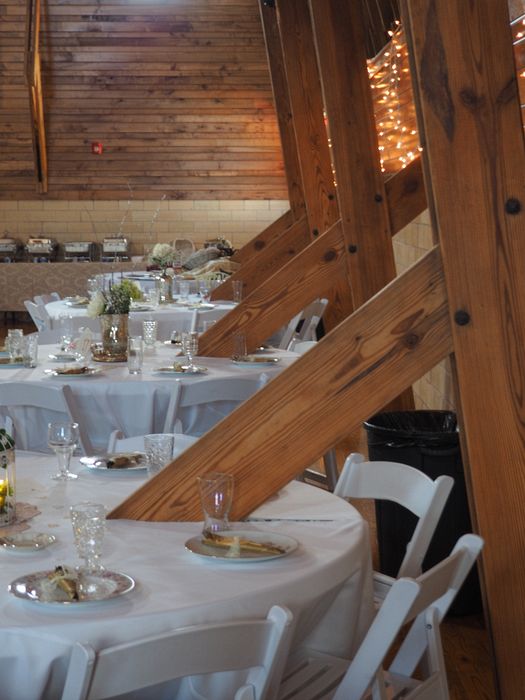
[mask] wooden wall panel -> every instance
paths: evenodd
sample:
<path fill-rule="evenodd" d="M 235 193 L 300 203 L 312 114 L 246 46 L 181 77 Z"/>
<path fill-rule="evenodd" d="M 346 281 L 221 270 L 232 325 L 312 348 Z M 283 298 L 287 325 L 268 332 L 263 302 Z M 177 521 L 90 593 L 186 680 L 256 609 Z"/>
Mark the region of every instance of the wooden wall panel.
<path fill-rule="evenodd" d="M 136 198 L 159 198 L 164 194 L 173 199 L 227 199 L 288 198 L 258 3 L 254 0 L 180 0 L 175 3 L 164 0 L 109 0 L 102 4 L 93 0 L 47 0 L 43 7 L 41 46 L 45 117 L 49 162 L 49 198 L 128 198 L 130 185 Z M 29 105 L 23 79 L 25 3 L 18 0 L 0 1 L 0 144 L 1 148 L 0 197 L 34 198 L 35 190 L 29 128 Z M 91 142 L 101 142 L 105 148 L 101 156 L 91 154 Z"/>

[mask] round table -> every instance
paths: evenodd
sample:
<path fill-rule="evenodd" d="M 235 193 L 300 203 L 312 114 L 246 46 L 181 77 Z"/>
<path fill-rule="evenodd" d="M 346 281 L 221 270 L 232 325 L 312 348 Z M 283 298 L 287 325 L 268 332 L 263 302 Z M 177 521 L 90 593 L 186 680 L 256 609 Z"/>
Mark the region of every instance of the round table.
<path fill-rule="evenodd" d="M 205 383 L 211 378 L 220 377 L 258 376 L 262 379 L 273 377 L 299 357 L 295 352 L 275 351 L 280 360 L 277 364 L 266 366 L 241 366 L 234 363 L 228 358 L 196 358 L 196 364 L 207 367 L 207 373 L 191 376 L 154 373 L 156 367 L 171 365 L 176 360 L 177 346 L 157 343 L 154 349 L 145 353 L 142 375 L 130 375 L 125 363 L 101 363 L 91 362 L 90 365 L 101 371 L 93 376 L 76 376 L 48 377 L 46 371 L 61 365 L 50 360 L 48 355 L 57 352 L 57 346 L 39 346 L 39 362 L 36 368 L 6 368 L 0 364 L 0 383 L 5 380 L 67 383 L 72 389 L 84 427 L 95 447 L 99 450 L 105 449 L 112 430 L 121 430 L 127 437 L 162 432 L 166 411 L 175 381 Z M 230 402 L 214 401 L 210 395 L 210 403 L 196 409 L 185 409 L 182 415 L 182 431 L 194 435 L 201 435 L 234 409 L 237 405 Z M 44 415 L 33 410 L 24 410 L 23 419 L 26 433 L 32 441 L 24 444 L 30 449 L 47 451 L 46 425 L 49 420 L 56 419 L 56 414 Z"/>
<path fill-rule="evenodd" d="M 6 591 L 10 581 L 33 572 L 52 570 L 58 564 L 74 566 L 77 562 L 68 510 L 70 505 L 89 498 L 112 508 L 143 483 L 146 477 L 138 473 L 101 473 L 73 464 L 80 478 L 66 483 L 53 481 L 49 478 L 55 469 L 54 457 L 17 452 L 17 499 L 37 506 L 41 514 L 28 522 L 32 530 L 56 535 L 56 543 L 40 551 L 20 555 L 0 548 L 0 658 L 1 696 L 13 700 L 35 698 L 54 700 L 60 696 L 72 643 L 82 639 L 97 648 L 171 630 L 175 627 L 265 615 L 273 604 L 287 605 L 294 615 L 293 650 L 305 643 L 325 652 L 347 655 L 359 644 L 373 612 L 371 570 L 368 529 L 358 512 L 345 501 L 314 487 L 294 481 L 252 514 L 253 521 L 242 523 L 243 528 L 285 534 L 298 540 L 299 547 L 287 556 L 269 561 L 240 564 L 200 557 L 185 549 L 185 542 L 199 533 L 203 523 L 169 523 L 108 520 L 102 562 L 110 570 L 124 573 L 136 579 L 136 588 L 123 596 L 100 602 L 63 606 L 17 599 Z M 223 689 L 224 677 L 216 676 L 210 696 L 217 700 L 231 700 L 231 689 Z M 161 692 L 153 689 L 151 693 L 141 692 L 140 699 L 164 700 Z M 182 685 L 170 688 L 170 697 L 187 698 Z"/>
<path fill-rule="evenodd" d="M 211 304 L 202 304 L 199 295 L 191 295 L 187 301 L 155 306 L 137 303 L 138 310 L 131 310 L 129 316 L 129 334 L 134 335 L 142 335 L 142 321 L 146 319 L 152 319 L 157 321 L 157 336 L 159 340 L 169 340 L 173 331 L 189 331 L 195 310 L 199 310 L 204 321 L 208 314 L 212 320 L 216 320 L 224 315 L 234 307 L 233 302 L 219 302 Z M 51 319 L 52 329 L 57 331 L 57 338 L 60 334 L 62 319 L 70 318 L 71 329 L 74 334 L 81 327 L 88 327 L 96 334 L 100 334 L 100 322 L 98 317 L 92 318 L 87 315 L 86 305 L 79 306 L 67 300 L 60 300 L 46 304 L 46 309 Z"/>

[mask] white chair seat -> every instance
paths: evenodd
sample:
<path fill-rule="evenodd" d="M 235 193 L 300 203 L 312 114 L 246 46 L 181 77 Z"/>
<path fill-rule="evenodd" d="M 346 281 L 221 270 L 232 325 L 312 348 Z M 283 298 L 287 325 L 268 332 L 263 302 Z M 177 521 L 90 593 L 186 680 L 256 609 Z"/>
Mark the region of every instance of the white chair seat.
<path fill-rule="evenodd" d="M 416 579 L 400 578 L 394 582 L 352 661 L 311 650 L 302 650 L 288 661 L 277 700 L 402 700 L 449 700 L 448 686 L 440 636 L 440 624 L 483 546 L 483 541 L 475 535 L 465 535 L 459 539 L 450 556 Z M 402 626 L 411 624 L 388 670 L 383 669 L 384 660 L 397 638 Z"/>

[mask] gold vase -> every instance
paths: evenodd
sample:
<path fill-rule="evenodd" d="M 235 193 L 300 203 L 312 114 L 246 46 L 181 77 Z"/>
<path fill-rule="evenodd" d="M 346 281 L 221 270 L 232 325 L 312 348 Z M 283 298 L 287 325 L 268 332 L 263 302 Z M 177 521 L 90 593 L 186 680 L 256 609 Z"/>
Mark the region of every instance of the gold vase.
<path fill-rule="evenodd" d="M 161 271 L 155 280 L 158 299 L 158 304 L 169 304 L 174 302 L 172 290 L 173 288 L 173 277 L 164 271 Z"/>
<path fill-rule="evenodd" d="M 126 361 L 127 357 L 128 323 L 128 314 L 104 314 L 99 317 L 101 326 L 102 342 L 102 350 L 104 355 L 108 361 Z"/>

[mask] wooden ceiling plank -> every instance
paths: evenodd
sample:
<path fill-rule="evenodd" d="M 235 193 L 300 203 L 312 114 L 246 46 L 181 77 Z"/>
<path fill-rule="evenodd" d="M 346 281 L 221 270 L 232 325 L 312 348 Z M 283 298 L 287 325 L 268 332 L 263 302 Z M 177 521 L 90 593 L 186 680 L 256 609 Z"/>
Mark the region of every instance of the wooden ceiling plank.
<path fill-rule="evenodd" d="M 523 666 L 525 642 L 525 581 L 523 574 L 525 543 L 525 519 L 522 512 L 525 499 L 525 408 L 524 403 L 525 361 L 525 151 L 506 0 L 471 3 L 455 0 L 437 4 L 434 0 L 407 0 L 404 7 L 405 25 L 415 68 L 414 88 L 424 151 L 427 194 L 434 231 L 439 235 L 451 315 L 464 458 L 477 527 L 485 542 L 482 564 L 500 696 L 506 700 L 520 700 L 523 696 Z"/>
<path fill-rule="evenodd" d="M 110 513 L 108 517 L 166 521 L 172 520 L 197 521 L 203 519 L 195 478 L 210 469 L 233 473 L 235 480 L 235 496 L 231 519 L 236 520 L 249 514 L 333 445 L 451 352 L 450 324 L 439 250 L 434 249 L 359 309 L 259 392 L 202 437 L 182 455 Z"/>

